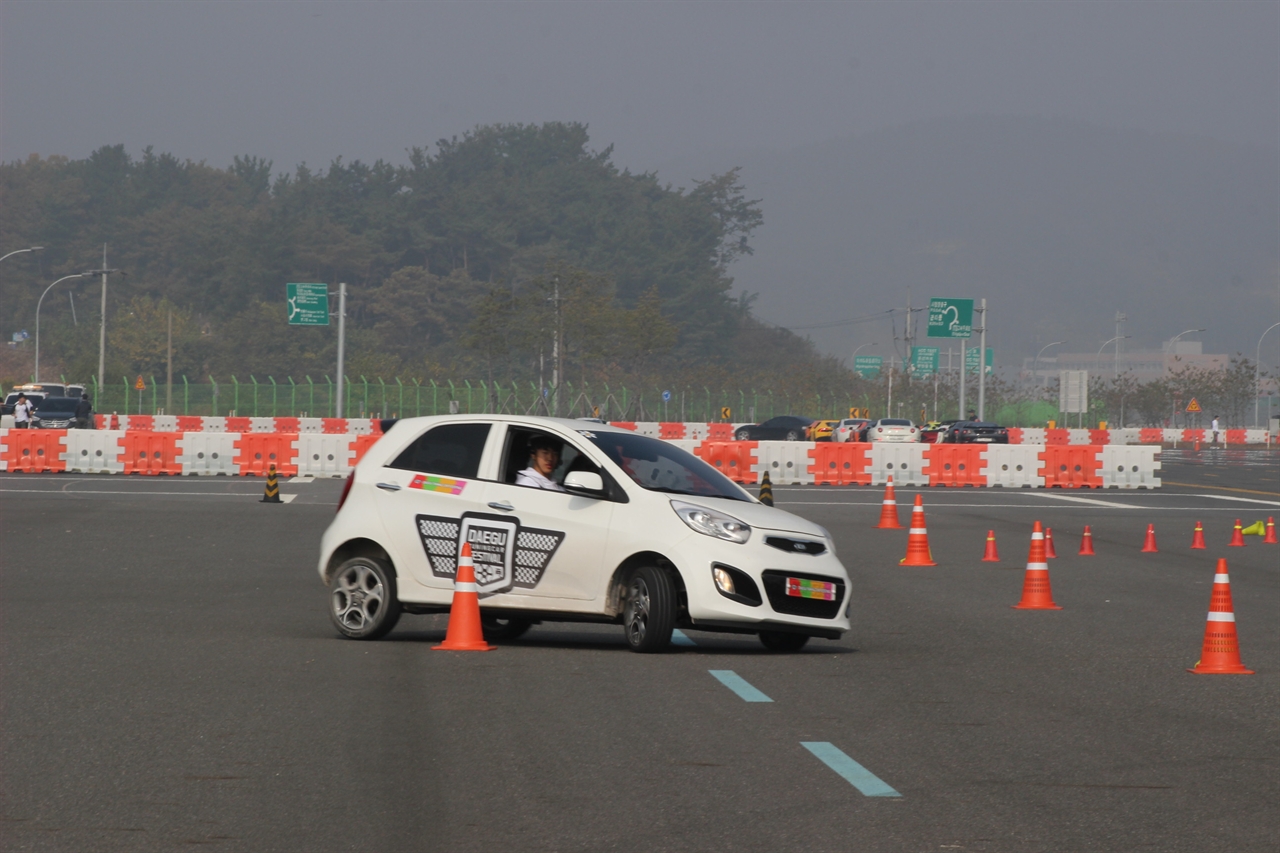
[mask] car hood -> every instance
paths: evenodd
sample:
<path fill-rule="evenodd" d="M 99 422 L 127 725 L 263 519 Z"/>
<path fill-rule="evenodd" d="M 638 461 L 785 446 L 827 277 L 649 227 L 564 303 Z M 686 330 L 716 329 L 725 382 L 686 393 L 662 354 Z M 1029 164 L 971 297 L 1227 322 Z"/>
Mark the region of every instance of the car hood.
<path fill-rule="evenodd" d="M 824 530 L 821 526 L 781 509 L 757 503 L 704 497 L 670 495 L 672 499 L 707 507 L 734 516 L 756 529 L 764 529 L 802 534 L 821 539 L 825 538 Z"/>

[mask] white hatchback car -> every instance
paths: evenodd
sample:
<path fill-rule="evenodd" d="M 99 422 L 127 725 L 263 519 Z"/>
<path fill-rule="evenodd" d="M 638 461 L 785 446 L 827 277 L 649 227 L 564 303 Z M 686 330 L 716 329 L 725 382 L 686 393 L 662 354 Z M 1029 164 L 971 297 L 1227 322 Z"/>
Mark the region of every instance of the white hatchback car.
<path fill-rule="evenodd" d="M 512 639 L 542 620 L 621 623 L 629 647 L 640 652 L 666 648 L 675 628 L 758 634 L 766 649 L 795 652 L 812 636 L 837 639 L 849 628 L 849 580 L 828 532 L 817 524 L 764 504 L 701 460 L 670 443 L 606 425 L 586 425 L 581 421 L 496 415 L 454 416 L 399 420 L 367 452 L 348 479 L 336 516 L 322 537 L 318 573 L 328 588 L 332 621 L 343 636 L 374 640 L 390 631 L 402 613 L 447 613 L 462 542 L 471 544 L 486 638 Z M 558 463 L 543 488 L 516 484 L 541 453 L 551 444 L 560 448 Z"/>
<path fill-rule="evenodd" d="M 867 428 L 867 437 L 869 442 L 920 442 L 920 432 L 913 422 L 907 419 L 895 418 L 884 418 L 876 421 Z"/>

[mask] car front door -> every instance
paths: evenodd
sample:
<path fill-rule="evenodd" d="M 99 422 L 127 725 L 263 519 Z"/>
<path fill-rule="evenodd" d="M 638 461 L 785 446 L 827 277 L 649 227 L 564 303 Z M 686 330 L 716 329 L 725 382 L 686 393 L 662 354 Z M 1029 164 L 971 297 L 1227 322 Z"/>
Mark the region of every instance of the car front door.
<path fill-rule="evenodd" d="M 530 439 L 541 431 L 510 424 L 503 439 L 502 464 L 495 480 L 485 483 L 484 501 L 487 518 L 475 520 L 474 526 L 483 531 L 475 537 L 490 540 L 484 560 L 511 564 L 510 587 L 505 591 L 516 598 L 591 601 L 603 594 L 604 578 L 610 569 L 603 564 L 610 523 L 617 505 L 610 500 L 515 484 L 517 473 L 528 466 Z M 553 480 L 560 484 L 569 471 L 601 471 L 577 443 L 565 441 Z M 544 606 L 524 601 L 521 606 Z"/>
<path fill-rule="evenodd" d="M 388 535 L 387 550 L 400 571 L 408 571 L 417 582 L 428 587 L 452 589 L 464 518 L 482 512 L 484 484 L 478 479 L 485 448 L 496 429 L 493 423 L 452 422 L 430 426 L 376 471 L 376 504 Z"/>

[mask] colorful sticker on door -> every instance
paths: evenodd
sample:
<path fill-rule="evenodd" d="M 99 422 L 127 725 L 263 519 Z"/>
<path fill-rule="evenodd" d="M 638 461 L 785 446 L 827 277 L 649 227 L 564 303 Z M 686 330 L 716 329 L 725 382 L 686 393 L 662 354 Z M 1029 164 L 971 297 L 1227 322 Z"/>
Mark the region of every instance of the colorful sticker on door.
<path fill-rule="evenodd" d="M 467 483 L 463 480 L 439 476 L 418 474 L 409 482 L 409 488 L 455 495 L 461 495 Z"/>

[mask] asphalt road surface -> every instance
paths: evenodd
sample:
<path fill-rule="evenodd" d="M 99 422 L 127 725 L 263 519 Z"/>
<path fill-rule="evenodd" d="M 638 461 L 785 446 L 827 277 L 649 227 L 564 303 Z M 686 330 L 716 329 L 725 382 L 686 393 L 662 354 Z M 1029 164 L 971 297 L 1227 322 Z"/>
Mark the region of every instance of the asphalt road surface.
<path fill-rule="evenodd" d="M 419 850 L 1274 851 L 1280 834 L 1280 630 L 1280 545 L 1225 547 L 1233 524 L 1280 515 L 1276 456 L 1249 460 L 1166 459 L 1163 491 L 924 490 L 935 568 L 900 568 L 907 531 L 878 531 L 879 489 L 779 488 L 778 504 L 829 527 L 852 577 L 854 630 L 841 641 L 814 641 L 799 655 L 767 654 L 755 639 L 687 631 L 688 643 L 659 656 L 630 654 L 617 627 L 545 625 L 487 655 L 430 651 L 444 635 L 444 617 L 405 616 L 387 640 L 363 644 L 337 638 L 314 567 L 318 538 L 333 513 L 339 481 L 281 482 L 288 505 L 262 505 L 260 480 L 0 475 L 0 848 L 30 850 Z M 1216 558 L 1227 557 L 1247 676 L 1196 676 Z M 1031 523 L 1052 525 L 1059 557 L 1049 563 L 1057 612 L 1017 611 Z M 995 529 L 1002 563 L 980 563 L 987 529 Z M 1098 557 L 1076 556 L 1083 525 L 1091 525 Z M 1160 554 L 1138 553 L 1148 523 L 1155 523 Z M 1188 550 L 1195 521 L 1203 521 L 1210 549 Z"/>

